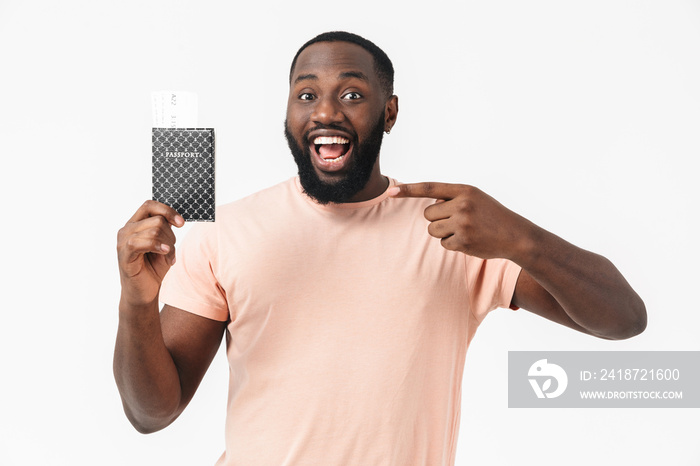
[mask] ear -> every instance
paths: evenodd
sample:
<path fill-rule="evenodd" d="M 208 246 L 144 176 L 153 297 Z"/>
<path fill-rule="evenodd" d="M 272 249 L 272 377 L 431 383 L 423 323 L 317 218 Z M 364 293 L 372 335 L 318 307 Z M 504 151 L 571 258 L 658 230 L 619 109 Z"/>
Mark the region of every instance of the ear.
<path fill-rule="evenodd" d="M 385 116 L 384 131 L 388 133 L 393 127 L 396 122 L 398 113 L 398 98 L 396 95 L 392 95 L 388 100 L 385 106 Z"/>

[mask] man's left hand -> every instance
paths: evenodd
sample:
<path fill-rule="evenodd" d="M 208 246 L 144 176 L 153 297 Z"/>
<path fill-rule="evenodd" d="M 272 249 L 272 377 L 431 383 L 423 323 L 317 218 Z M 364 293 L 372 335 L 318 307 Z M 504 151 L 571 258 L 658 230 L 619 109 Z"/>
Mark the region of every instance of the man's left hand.
<path fill-rule="evenodd" d="M 388 192 L 394 197 L 415 197 L 436 199 L 436 203 L 427 207 L 424 212 L 425 217 L 429 222 L 428 231 L 431 236 L 441 239 L 442 246 L 449 250 L 458 251 L 485 259 L 494 258 L 505 258 L 517 262 L 522 259 L 525 252 L 531 244 L 530 238 L 537 228 L 533 223 L 505 207 L 493 198 L 477 188 L 467 185 L 428 182 L 397 185 Z"/>

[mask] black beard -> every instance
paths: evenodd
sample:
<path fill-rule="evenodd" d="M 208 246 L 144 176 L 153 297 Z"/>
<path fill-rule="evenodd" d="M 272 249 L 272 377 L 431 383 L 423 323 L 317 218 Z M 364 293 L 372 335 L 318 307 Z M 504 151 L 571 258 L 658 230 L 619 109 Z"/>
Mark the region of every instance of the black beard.
<path fill-rule="evenodd" d="M 360 145 L 356 135 L 354 135 L 352 160 L 350 162 L 348 173 L 345 177 L 332 183 L 326 183 L 319 178 L 311 162 L 312 153 L 308 144 L 301 148 L 291 133 L 285 120 L 285 134 L 288 144 L 298 168 L 299 179 L 304 193 L 316 200 L 319 204 L 338 203 L 347 202 L 366 186 L 378 157 L 383 137 L 384 121 L 383 113 L 366 140 Z M 308 143 L 308 135 L 312 130 L 323 129 L 329 129 L 344 130 L 332 125 L 318 125 L 305 134 L 302 140 Z"/>

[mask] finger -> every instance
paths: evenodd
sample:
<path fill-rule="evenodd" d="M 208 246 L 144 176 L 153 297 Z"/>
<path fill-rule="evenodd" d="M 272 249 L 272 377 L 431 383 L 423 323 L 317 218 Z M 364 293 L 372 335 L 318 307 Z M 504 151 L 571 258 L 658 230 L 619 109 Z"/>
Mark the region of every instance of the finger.
<path fill-rule="evenodd" d="M 169 251 L 163 256 L 166 261 L 169 265 L 174 265 L 176 261 L 176 251 L 175 247 L 167 243 L 162 243 L 161 247 L 162 246 L 167 246 L 169 247 Z"/>
<path fill-rule="evenodd" d="M 432 222 L 433 221 L 450 218 L 454 213 L 455 211 L 453 203 L 449 201 L 440 200 L 440 201 L 430 205 L 424 210 L 424 215 L 426 219 Z"/>
<path fill-rule="evenodd" d="M 185 222 L 182 216 L 181 216 L 171 207 L 157 201 L 147 200 L 140 207 L 132 217 L 130 218 L 129 223 L 133 223 L 150 217 L 161 216 L 165 218 L 171 225 L 178 227 L 183 226 Z"/>
<path fill-rule="evenodd" d="M 152 238 L 145 236 L 133 236 L 127 240 L 127 247 L 125 251 L 128 256 L 124 258 L 128 264 L 135 261 L 141 256 L 148 253 L 157 254 L 165 256 L 174 253 L 174 247 L 163 242 L 156 238 Z"/>
<path fill-rule="evenodd" d="M 118 250 L 123 251 L 122 255 L 128 256 L 128 261 L 133 261 L 141 254 L 149 253 L 164 254 L 168 255 L 168 260 L 172 263 L 174 255 L 174 247 L 176 238 L 169 225 L 163 228 L 162 223 L 166 221 L 161 217 L 155 217 L 151 219 L 147 219 L 136 224 L 140 227 L 147 223 L 152 223 L 148 227 L 137 230 L 132 229 L 127 232 L 120 231 L 120 237 L 118 246 Z"/>
<path fill-rule="evenodd" d="M 165 242 L 172 244 L 176 243 L 176 237 L 168 220 L 161 216 L 154 216 L 129 225 L 126 227 L 130 235 L 145 234 L 149 234 L 153 237 L 162 237 Z"/>
<path fill-rule="evenodd" d="M 453 223 L 446 219 L 431 222 L 428 226 L 428 233 L 432 236 L 436 238 L 446 238 L 452 236 L 454 233 Z"/>
<path fill-rule="evenodd" d="M 452 236 L 446 237 L 441 239 L 441 244 L 445 249 L 453 251 L 459 251 L 460 249 L 460 244 L 457 238 L 453 235 Z"/>
<path fill-rule="evenodd" d="M 457 196 L 461 190 L 461 185 L 435 182 L 423 182 L 421 183 L 414 183 L 398 185 L 390 189 L 388 194 L 394 197 L 410 197 L 429 198 L 449 200 Z"/>

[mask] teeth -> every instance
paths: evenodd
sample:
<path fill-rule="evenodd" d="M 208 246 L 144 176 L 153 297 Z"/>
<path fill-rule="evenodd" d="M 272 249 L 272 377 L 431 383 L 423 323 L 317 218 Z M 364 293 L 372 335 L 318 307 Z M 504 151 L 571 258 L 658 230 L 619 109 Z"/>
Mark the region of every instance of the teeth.
<path fill-rule="evenodd" d="M 325 144 L 348 144 L 349 140 L 345 138 L 337 136 L 333 136 L 329 137 L 325 136 L 321 136 L 314 139 L 314 144 L 322 145 Z"/>

